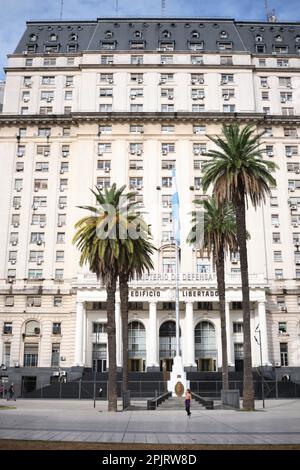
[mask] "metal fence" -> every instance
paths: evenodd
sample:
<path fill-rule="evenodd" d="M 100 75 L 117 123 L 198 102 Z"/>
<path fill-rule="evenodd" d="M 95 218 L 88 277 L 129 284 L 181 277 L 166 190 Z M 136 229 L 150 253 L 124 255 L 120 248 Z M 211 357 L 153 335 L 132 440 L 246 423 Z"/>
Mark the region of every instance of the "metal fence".
<path fill-rule="evenodd" d="M 51 384 L 47 383 L 38 383 L 36 389 L 32 391 L 32 383 L 23 381 L 19 397 L 25 398 L 62 399 L 87 399 L 106 400 L 108 395 L 108 381 L 85 381 L 79 380 L 71 382 L 59 382 Z M 264 398 L 300 398 L 300 383 L 288 382 L 283 382 L 268 380 L 263 380 Z M 160 381 L 129 381 L 130 398 L 145 399 L 152 398 L 167 392 L 167 386 L 166 382 Z M 222 381 L 196 381 L 190 380 L 190 387 L 193 392 L 203 397 L 219 399 L 221 397 Z M 255 399 L 262 399 L 262 380 L 254 380 L 254 385 Z M 229 382 L 229 389 L 239 389 L 241 397 L 243 394 L 243 380 L 235 380 Z M 122 381 L 117 381 L 117 391 L 119 399 L 123 397 Z"/>

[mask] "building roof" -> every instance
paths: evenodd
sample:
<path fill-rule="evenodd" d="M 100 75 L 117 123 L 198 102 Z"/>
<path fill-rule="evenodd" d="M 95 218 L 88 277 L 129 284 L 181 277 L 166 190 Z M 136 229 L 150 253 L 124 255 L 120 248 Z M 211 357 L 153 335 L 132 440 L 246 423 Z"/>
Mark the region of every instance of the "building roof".
<path fill-rule="evenodd" d="M 96 51 L 106 53 L 118 51 L 129 51 L 136 52 L 163 50 L 165 45 L 170 45 L 175 52 L 196 50 L 200 52 L 245 52 L 258 53 L 257 46 L 265 46 L 259 50 L 262 54 L 282 53 L 286 55 L 298 55 L 300 50 L 300 23 L 290 22 L 279 22 L 281 23 L 235 21 L 234 19 L 168 18 L 100 18 L 89 21 L 29 21 L 25 31 L 14 53 L 21 54 L 26 51 L 30 54 L 43 54 L 47 52 L 63 54 Z"/>

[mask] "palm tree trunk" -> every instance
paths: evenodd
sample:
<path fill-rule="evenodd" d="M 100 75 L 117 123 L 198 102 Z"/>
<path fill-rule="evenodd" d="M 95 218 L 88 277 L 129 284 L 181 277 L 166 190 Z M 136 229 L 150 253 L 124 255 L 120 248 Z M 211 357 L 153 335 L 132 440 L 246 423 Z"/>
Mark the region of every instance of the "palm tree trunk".
<path fill-rule="evenodd" d="M 240 259 L 241 273 L 243 305 L 243 325 L 244 347 L 244 370 L 243 393 L 243 408 L 246 410 L 254 410 L 255 405 L 254 400 L 254 395 L 252 369 L 251 338 L 250 311 L 249 285 L 248 272 L 247 249 L 246 215 L 244 193 L 243 189 L 240 193 L 242 197 L 236 200 L 235 208 L 236 210 L 237 237 L 240 253 Z"/>
<path fill-rule="evenodd" d="M 110 283 L 106 285 L 107 295 L 107 325 L 108 347 L 109 368 L 108 371 L 108 411 L 117 411 L 117 376 L 116 353 L 116 336 L 115 313 L 115 304 L 116 282 L 116 277 L 113 277 Z"/>
<path fill-rule="evenodd" d="M 229 390 L 228 371 L 227 343 L 226 324 L 225 301 L 225 277 L 224 250 L 222 245 L 217 256 L 216 264 L 217 280 L 219 296 L 219 306 L 221 325 L 221 334 L 222 356 L 222 386 L 223 390 Z"/>
<path fill-rule="evenodd" d="M 121 312 L 122 330 L 123 360 L 123 392 L 128 392 L 128 302 L 129 289 L 128 286 L 128 276 L 124 273 L 119 275 L 120 298 L 121 304 Z"/>

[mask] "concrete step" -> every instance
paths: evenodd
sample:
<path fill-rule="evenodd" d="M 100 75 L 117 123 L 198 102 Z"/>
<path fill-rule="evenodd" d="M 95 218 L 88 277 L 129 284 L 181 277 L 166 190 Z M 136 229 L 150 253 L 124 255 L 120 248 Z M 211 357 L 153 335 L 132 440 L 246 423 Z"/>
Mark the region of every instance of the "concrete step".
<path fill-rule="evenodd" d="M 158 408 L 160 410 L 184 410 L 185 408 L 185 402 L 184 398 L 174 398 L 172 397 L 162 403 Z M 201 404 L 194 400 L 192 400 L 191 403 L 191 411 L 194 410 L 203 410 L 204 408 Z"/>

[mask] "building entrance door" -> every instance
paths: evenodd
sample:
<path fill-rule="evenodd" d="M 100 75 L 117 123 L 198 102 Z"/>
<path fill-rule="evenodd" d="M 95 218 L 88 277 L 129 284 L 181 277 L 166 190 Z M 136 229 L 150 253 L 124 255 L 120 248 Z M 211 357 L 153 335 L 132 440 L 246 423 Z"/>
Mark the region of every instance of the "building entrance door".
<path fill-rule="evenodd" d="M 212 358 L 201 358 L 197 360 L 197 367 L 198 371 L 213 372 L 217 371 L 216 370 L 216 360 Z"/>
<path fill-rule="evenodd" d="M 94 372 L 96 367 L 96 372 L 106 372 L 107 368 L 107 363 L 106 359 L 94 359 L 93 362 L 93 370 Z"/>
<path fill-rule="evenodd" d="M 172 370 L 173 362 L 173 358 L 167 358 L 160 360 L 160 370 L 162 371 L 171 372 Z"/>
<path fill-rule="evenodd" d="M 143 372 L 144 370 L 144 363 L 143 359 L 129 359 L 128 362 L 128 371 L 131 372 Z"/>

